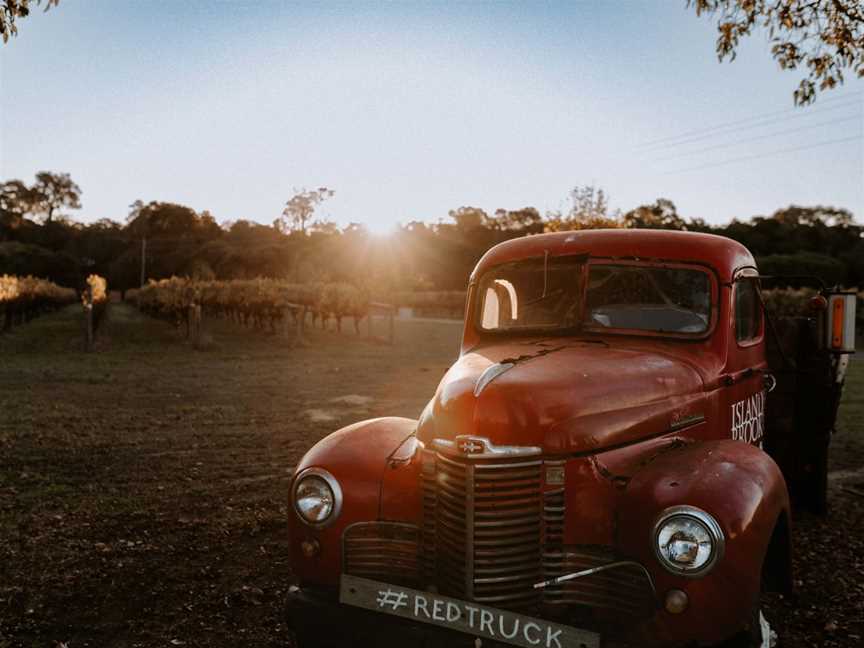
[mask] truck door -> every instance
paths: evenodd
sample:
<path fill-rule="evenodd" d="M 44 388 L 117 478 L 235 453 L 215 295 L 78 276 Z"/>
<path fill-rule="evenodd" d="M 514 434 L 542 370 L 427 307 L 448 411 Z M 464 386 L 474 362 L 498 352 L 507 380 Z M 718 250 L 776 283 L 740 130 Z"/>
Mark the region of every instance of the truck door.
<path fill-rule="evenodd" d="M 738 272 L 732 288 L 731 324 L 734 331 L 731 336 L 725 380 L 728 423 L 726 428 L 731 439 L 762 447 L 765 429 L 766 389 L 765 380 L 767 368 L 764 345 L 765 339 L 765 326 L 755 269 L 748 269 Z"/>

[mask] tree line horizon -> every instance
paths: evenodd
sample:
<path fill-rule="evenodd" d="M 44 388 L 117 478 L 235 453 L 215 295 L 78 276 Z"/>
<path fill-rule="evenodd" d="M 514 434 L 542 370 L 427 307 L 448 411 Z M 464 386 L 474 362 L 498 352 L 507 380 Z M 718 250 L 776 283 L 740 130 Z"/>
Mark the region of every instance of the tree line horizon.
<path fill-rule="evenodd" d="M 245 219 L 217 223 L 211 212 L 169 202 L 135 200 L 124 223 L 105 218 L 89 224 L 72 220 L 68 210 L 81 208 L 81 190 L 67 173 L 39 172 L 32 186 L 18 179 L 0 183 L 0 274 L 39 276 L 66 286 L 81 287 L 87 275 L 95 273 L 107 278 L 112 289 L 123 291 L 141 285 L 143 253 L 145 279 L 188 277 L 201 280 L 270 277 L 298 282 L 345 281 L 359 286 L 382 298 L 392 292 L 427 290 L 463 290 L 476 261 L 493 245 L 513 238 L 547 232 L 605 228 L 648 228 L 714 233 L 737 240 L 753 251 L 763 275 L 815 275 L 829 285 L 864 286 L 864 229 L 847 209 L 825 206 L 791 206 L 778 208 L 771 216 L 754 216 L 714 226 L 699 218 L 680 216 L 673 201 L 663 197 L 625 211 L 610 208 L 607 193 L 592 185 L 575 186 L 568 194 L 566 208 L 542 213 L 534 207 L 488 211 L 472 206 L 460 206 L 435 223 L 416 220 L 400 225 L 387 237 L 374 236 L 359 222 L 340 227 L 335 222 L 317 217 L 317 208 L 335 193 L 331 188 L 295 189 L 282 212 L 269 226 Z"/>

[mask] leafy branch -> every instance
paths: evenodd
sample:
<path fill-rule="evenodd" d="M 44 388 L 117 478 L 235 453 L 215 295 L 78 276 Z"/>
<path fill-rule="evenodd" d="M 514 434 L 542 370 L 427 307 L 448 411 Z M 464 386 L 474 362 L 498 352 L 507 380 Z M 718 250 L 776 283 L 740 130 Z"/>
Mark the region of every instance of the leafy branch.
<path fill-rule="evenodd" d="M 859 77 L 864 77 L 864 6 L 857 0 L 687 0 L 687 7 L 695 9 L 697 16 L 704 14 L 717 17 L 718 36 L 716 50 L 720 61 L 734 60 L 740 40 L 759 28 L 765 29 L 772 44 L 771 53 L 782 69 L 797 69 L 801 65 L 808 70 L 808 76 L 802 79 L 794 93 L 794 101 L 797 106 L 813 103 L 818 92 L 832 89 L 844 82 L 844 71 L 850 70 Z"/>

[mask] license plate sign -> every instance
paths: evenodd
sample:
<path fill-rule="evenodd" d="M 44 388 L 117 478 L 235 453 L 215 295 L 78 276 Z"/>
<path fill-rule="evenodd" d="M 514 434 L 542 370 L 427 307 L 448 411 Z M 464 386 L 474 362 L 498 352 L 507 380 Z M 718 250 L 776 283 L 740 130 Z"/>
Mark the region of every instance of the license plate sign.
<path fill-rule="evenodd" d="M 600 640 L 599 634 L 524 615 L 458 599 L 368 579 L 342 574 L 339 601 L 345 604 L 459 631 L 483 638 L 527 648 L 599 648 Z"/>

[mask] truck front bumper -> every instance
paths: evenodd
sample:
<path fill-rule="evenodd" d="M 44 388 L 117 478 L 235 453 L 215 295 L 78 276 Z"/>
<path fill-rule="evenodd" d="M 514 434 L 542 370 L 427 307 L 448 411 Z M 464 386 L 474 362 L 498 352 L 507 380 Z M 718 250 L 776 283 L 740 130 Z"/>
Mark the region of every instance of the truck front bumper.
<path fill-rule="evenodd" d="M 466 634 L 390 616 L 338 603 L 338 592 L 305 587 L 292 587 L 288 596 L 288 618 L 298 642 L 298 648 L 337 647 L 353 646 L 360 647 L 414 646 L 425 648 L 475 648 L 475 637 Z M 483 641 L 483 647 L 496 645 L 488 641 Z"/>

